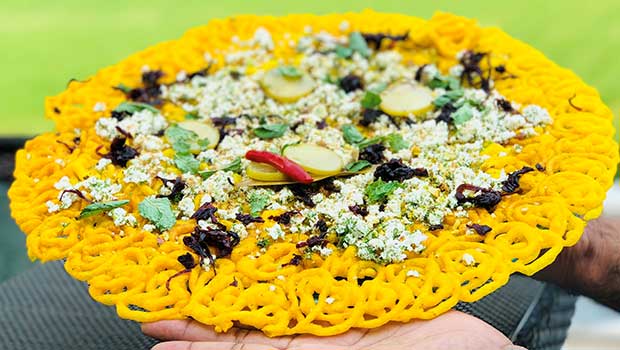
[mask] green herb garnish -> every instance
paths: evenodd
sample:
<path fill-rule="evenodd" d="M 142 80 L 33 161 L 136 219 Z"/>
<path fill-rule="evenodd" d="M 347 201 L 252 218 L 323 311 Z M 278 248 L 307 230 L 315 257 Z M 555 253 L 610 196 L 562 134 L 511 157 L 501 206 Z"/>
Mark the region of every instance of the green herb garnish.
<path fill-rule="evenodd" d="M 114 88 L 121 91 L 126 94 L 129 94 L 127 93 L 131 92 L 132 88 L 129 87 L 121 83 L 114 87 Z"/>
<path fill-rule="evenodd" d="M 378 94 L 371 91 L 366 91 L 365 95 L 364 96 L 361 101 L 362 107 L 366 108 L 367 109 L 373 109 L 378 106 L 381 102 L 381 98 Z"/>
<path fill-rule="evenodd" d="M 409 148 L 409 143 L 408 143 L 403 139 L 402 135 L 395 133 L 390 134 L 385 136 L 385 140 L 388 144 L 389 147 L 392 152 L 397 152 L 401 150 Z"/>
<path fill-rule="evenodd" d="M 459 125 L 463 124 L 473 118 L 473 110 L 471 106 L 467 104 L 465 104 L 455 111 L 451 116 L 455 125 Z"/>
<path fill-rule="evenodd" d="M 279 66 L 276 70 L 279 74 L 287 78 L 293 79 L 297 79 L 301 77 L 302 76 L 302 72 L 300 70 L 293 66 Z"/>
<path fill-rule="evenodd" d="M 192 144 L 196 142 L 198 135 L 192 131 L 182 128 L 177 125 L 173 125 L 166 129 L 165 134 L 167 139 L 171 144 L 173 148 L 177 153 L 186 154 L 190 152 L 192 147 Z"/>
<path fill-rule="evenodd" d="M 263 124 L 253 130 L 253 133 L 258 137 L 262 139 L 270 139 L 277 138 L 283 136 L 286 131 L 288 127 L 286 124 Z"/>
<path fill-rule="evenodd" d="M 384 136 L 375 136 L 375 137 L 368 139 L 366 139 L 358 144 L 356 145 L 361 149 L 362 149 L 375 144 L 384 142 L 385 138 Z"/>
<path fill-rule="evenodd" d="M 216 170 L 211 170 L 201 171 L 200 174 L 203 179 L 206 179 L 213 175 L 216 171 L 228 171 L 236 173 L 240 173 L 242 169 L 241 157 L 238 157 L 230 163 L 220 169 Z"/>
<path fill-rule="evenodd" d="M 188 113 L 185 115 L 185 119 L 188 120 L 197 120 L 199 119 L 199 115 L 196 113 Z"/>
<path fill-rule="evenodd" d="M 148 220 L 156 226 L 158 230 L 163 231 L 170 229 L 176 224 L 176 217 L 173 212 L 171 206 L 171 201 L 167 198 L 156 198 L 150 197 L 143 200 L 138 207 L 140 215 Z"/>
<path fill-rule="evenodd" d="M 384 199 L 385 199 L 401 185 L 395 181 L 385 182 L 379 179 L 370 184 L 366 187 L 365 192 L 368 198 L 370 203 L 375 203 Z"/>
<path fill-rule="evenodd" d="M 365 39 L 364 39 L 363 35 L 358 32 L 352 32 L 349 36 L 349 47 L 338 45 L 335 50 L 336 55 L 340 58 L 350 58 L 355 51 L 364 57 L 368 57 L 370 54 L 370 50 Z"/>
<path fill-rule="evenodd" d="M 457 89 L 455 90 L 449 91 L 435 99 L 433 103 L 436 107 L 440 108 L 449 103 L 454 102 L 463 97 L 464 93 L 465 92 L 461 89 Z"/>
<path fill-rule="evenodd" d="M 120 207 L 129 203 L 129 200 L 118 200 L 116 201 L 94 203 L 90 204 L 83 208 L 78 218 L 78 219 L 82 219 L 100 214 L 101 213 L 109 211 Z"/>
<path fill-rule="evenodd" d="M 359 32 L 352 32 L 349 37 L 349 47 L 352 51 L 357 52 L 362 56 L 367 58 L 370 54 L 370 50 L 365 39 L 364 38 Z"/>
<path fill-rule="evenodd" d="M 269 204 L 270 196 L 268 192 L 264 191 L 255 191 L 249 194 L 248 199 L 250 206 L 250 214 L 255 217 L 259 215 L 264 208 Z"/>
<path fill-rule="evenodd" d="M 373 164 L 365 160 L 360 160 L 358 161 L 352 162 L 345 166 L 345 170 L 349 172 L 358 172 L 371 166 Z"/>
<path fill-rule="evenodd" d="M 135 102 L 123 102 L 117 106 L 114 110 L 115 112 L 119 112 L 120 113 L 125 112 L 131 114 L 144 110 L 148 110 L 158 115 L 159 111 L 159 110 L 152 106 L 148 104 Z"/>
<path fill-rule="evenodd" d="M 191 153 L 187 154 L 177 153 L 174 158 L 174 162 L 176 167 L 184 173 L 196 174 L 200 168 L 200 163 Z"/>
<path fill-rule="evenodd" d="M 348 124 L 342 126 L 342 130 L 344 139 L 347 143 L 354 145 L 356 145 L 363 141 L 365 138 L 354 125 Z"/>

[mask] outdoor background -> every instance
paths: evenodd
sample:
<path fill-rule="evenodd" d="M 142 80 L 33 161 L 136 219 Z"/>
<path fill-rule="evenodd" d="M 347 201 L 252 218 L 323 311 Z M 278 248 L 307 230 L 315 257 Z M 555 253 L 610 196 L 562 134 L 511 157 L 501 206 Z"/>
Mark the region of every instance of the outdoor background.
<path fill-rule="evenodd" d="M 0 120 L 0 136 L 29 136 L 51 129 L 53 125 L 42 116 L 44 97 L 62 92 L 70 78 L 85 79 L 104 66 L 112 65 L 130 54 L 162 41 L 176 38 L 189 28 L 206 23 L 209 19 L 245 13 L 280 15 L 296 12 L 324 13 L 361 10 L 367 8 L 390 12 L 399 12 L 429 19 L 437 9 L 476 18 L 485 26 L 499 26 L 511 35 L 536 47 L 560 65 L 573 70 L 587 82 L 599 90 L 604 100 L 616 114 L 620 111 L 620 64 L 617 56 L 620 52 L 620 0 L 592 0 L 587 2 L 575 0 L 523 0 L 501 1 L 475 0 L 357 1 L 317 0 L 294 1 L 274 0 L 261 1 L 199 0 L 166 1 L 158 0 L 61 0 L 0 0 Z M 567 349 L 598 349 L 603 348 L 585 340 L 594 338 L 609 345 L 604 349 L 618 349 L 620 342 L 620 317 L 584 300 L 580 304 Z M 34 265 L 26 258 L 23 238 L 9 217 L 6 193 L 8 183 L 0 183 L 0 281 Z M 620 215 L 620 191 L 611 196 L 608 211 Z"/>

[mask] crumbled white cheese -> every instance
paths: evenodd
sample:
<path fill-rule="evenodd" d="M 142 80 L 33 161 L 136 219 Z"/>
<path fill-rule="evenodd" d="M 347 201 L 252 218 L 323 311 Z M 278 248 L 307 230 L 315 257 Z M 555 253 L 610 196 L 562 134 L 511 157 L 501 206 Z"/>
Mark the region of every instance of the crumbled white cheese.
<path fill-rule="evenodd" d="M 332 304 L 335 302 L 335 298 L 331 297 L 327 297 L 325 300 L 326 303 L 331 305 Z"/>
<path fill-rule="evenodd" d="M 267 234 L 273 239 L 275 240 L 282 239 L 285 237 L 285 233 L 282 229 L 280 225 L 276 223 L 272 226 L 266 229 Z"/>
<path fill-rule="evenodd" d="M 461 259 L 461 260 L 465 265 L 470 266 L 476 263 L 475 259 L 472 255 L 468 253 L 464 253 Z"/>
<path fill-rule="evenodd" d="M 420 273 L 416 270 L 408 270 L 406 274 L 407 277 L 416 277 L 416 278 L 420 277 Z"/>
<path fill-rule="evenodd" d="M 106 110 L 107 108 L 106 103 L 104 102 L 97 102 L 93 107 L 93 111 L 96 112 L 102 112 Z"/>
<path fill-rule="evenodd" d="M 47 201 L 46 204 L 49 213 L 53 213 L 58 211 L 60 210 L 60 206 L 56 203 L 52 201 Z"/>

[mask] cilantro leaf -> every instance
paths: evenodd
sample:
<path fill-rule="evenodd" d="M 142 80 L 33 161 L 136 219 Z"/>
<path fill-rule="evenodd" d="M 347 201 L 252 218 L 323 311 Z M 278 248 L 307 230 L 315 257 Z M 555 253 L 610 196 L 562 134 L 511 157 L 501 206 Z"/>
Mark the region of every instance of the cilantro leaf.
<path fill-rule="evenodd" d="M 372 109 L 378 106 L 381 102 L 381 98 L 378 94 L 371 91 L 366 91 L 365 95 L 364 96 L 361 101 L 362 107 L 366 108 L 367 109 Z"/>
<path fill-rule="evenodd" d="M 201 171 L 200 174 L 203 179 L 206 179 L 213 175 L 216 171 L 230 171 L 236 173 L 240 173 L 242 169 L 241 157 L 238 157 L 230 163 L 220 169 L 216 170 L 211 170 Z"/>
<path fill-rule="evenodd" d="M 406 142 L 403 138 L 401 134 L 393 133 L 386 136 L 385 137 L 385 141 L 387 141 L 389 147 L 392 152 L 397 152 L 401 150 L 409 148 L 409 143 Z"/>
<path fill-rule="evenodd" d="M 138 207 L 140 215 L 151 222 L 161 231 L 167 230 L 173 227 L 176 222 L 176 217 L 173 212 L 171 206 L 171 201 L 167 198 L 160 198 L 148 197 L 141 202 Z"/>
<path fill-rule="evenodd" d="M 365 138 L 354 125 L 348 124 L 342 126 L 342 130 L 344 139 L 347 143 L 354 145 L 358 144 L 364 140 Z"/>
<path fill-rule="evenodd" d="M 384 136 L 378 136 L 368 139 L 366 139 L 359 143 L 357 146 L 361 149 L 365 148 L 371 145 L 384 142 L 385 138 Z"/>
<path fill-rule="evenodd" d="M 198 135 L 194 132 L 183 128 L 177 125 L 173 125 L 166 129 L 165 134 L 167 141 L 171 143 L 173 148 L 177 153 L 182 154 L 187 154 L 191 152 L 192 146 L 197 143 Z"/>
<path fill-rule="evenodd" d="M 473 118 L 473 110 L 471 106 L 467 104 L 465 104 L 455 111 L 451 116 L 455 125 L 459 125 L 463 124 Z"/>
<path fill-rule="evenodd" d="M 135 102 L 123 102 L 117 106 L 114 110 L 116 112 L 120 112 L 118 113 L 125 112 L 131 114 L 144 110 L 148 110 L 158 115 L 159 111 L 159 110 L 152 106 L 148 104 Z"/>
<path fill-rule="evenodd" d="M 188 120 L 195 120 L 199 119 L 199 115 L 196 113 L 188 113 L 185 115 L 185 119 Z"/>
<path fill-rule="evenodd" d="M 345 59 L 351 57 L 353 53 L 353 51 L 351 48 L 338 45 L 335 50 L 337 57 Z"/>
<path fill-rule="evenodd" d="M 132 89 L 131 88 L 127 86 L 122 83 L 121 83 L 114 87 L 114 88 L 121 91 L 126 94 L 130 93 Z"/>
<path fill-rule="evenodd" d="M 100 214 L 101 213 L 109 211 L 120 207 L 129 203 L 129 200 L 118 200 L 116 201 L 102 202 L 90 204 L 83 208 L 78 218 L 78 219 L 82 219 Z"/>
<path fill-rule="evenodd" d="M 357 52 L 362 56 L 367 58 L 370 54 L 370 50 L 365 39 L 364 38 L 359 32 L 352 32 L 349 37 L 349 47 L 352 51 Z"/>
<path fill-rule="evenodd" d="M 286 124 L 263 124 L 252 131 L 258 137 L 262 139 L 270 139 L 277 138 L 283 136 L 286 131 L 288 127 Z"/>
<path fill-rule="evenodd" d="M 385 182 L 379 179 L 370 184 L 366 187 L 365 192 L 368 198 L 370 203 L 375 203 L 384 199 L 385 199 L 401 185 L 395 181 Z"/>
<path fill-rule="evenodd" d="M 191 154 L 185 154 L 177 153 L 174 158 L 175 166 L 184 173 L 194 174 L 198 172 L 200 167 L 200 162 Z"/>
<path fill-rule="evenodd" d="M 302 76 L 302 72 L 300 70 L 293 66 L 278 66 L 280 67 L 276 68 L 277 73 L 284 77 L 292 79 L 297 79 L 301 77 Z"/>
<path fill-rule="evenodd" d="M 360 160 L 358 161 L 352 162 L 345 166 L 345 170 L 349 172 L 358 172 L 372 165 L 371 163 L 366 160 Z"/>
<path fill-rule="evenodd" d="M 270 194 L 266 191 L 262 191 L 258 190 L 260 191 L 255 191 L 249 194 L 248 199 L 250 206 L 250 214 L 253 216 L 258 216 L 261 212 L 269 203 L 270 199 Z"/>
<path fill-rule="evenodd" d="M 432 103 L 437 107 L 441 108 L 442 107 L 448 103 L 456 101 L 462 97 L 463 97 L 464 93 L 463 89 L 459 89 L 455 90 L 449 91 L 435 99 Z"/>

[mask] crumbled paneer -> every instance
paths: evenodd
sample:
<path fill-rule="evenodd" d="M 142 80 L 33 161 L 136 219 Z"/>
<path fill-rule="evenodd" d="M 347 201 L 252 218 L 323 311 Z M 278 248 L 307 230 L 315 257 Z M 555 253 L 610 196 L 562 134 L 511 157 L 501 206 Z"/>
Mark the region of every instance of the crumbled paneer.
<path fill-rule="evenodd" d="M 508 175 L 503 171 L 488 173 L 481 167 L 488 158 L 483 151 L 491 144 L 507 145 L 510 139 L 534 136 L 552 120 L 547 110 L 535 105 L 521 106 L 506 99 L 494 89 L 492 80 L 489 91 L 462 84 L 463 65 L 457 64 L 445 75 L 434 65 L 415 66 L 399 52 L 388 47 L 368 53 L 349 47 L 349 22 L 342 21 L 339 35 L 308 27 L 297 41 L 290 34 L 284 35 L 281 43 L 297 50 L 301 57 L 294 63 L 276 62 L 274 37 L 267 28 L 258 27 L 250 37 L 232 36 L 230 50 L 204 54 L 205 62 L 215 62 L 214 55 L 224 58 L 226 66 L 206 75 L 177 71 L 175 83 L 160 86 L 161 99 L 187 113 L 185 118 L 214 127 L 205 135 L 171 128 L 180 121 L 178 116 L 169 119 L 148 107 L 116 118 L 106 113 L 95 122 L 95 131 L 104 141 L 126 136 L 127 145 L 138 153 L 122 169 L 104 157 L 92 168 L 102 175 L 119 171 L 112 181 L 91 177 L 74 184 L 65 176 L 57 182 L 58 198 L 45 203 L 50 213 L 68 208 L 81 198 L 76 194 L 64 190 L 79 190 L 94 201 L 114 200 L 123 187 L 138 184 L 154 186 L 156 195 L 169 196 L 174 192 L 175 178 L 182 178 L 183 185 L 171 208 L 177 219 L 189 219 L 200 206 L 211 202 L 216 209 L 215 217 L 230 222 L 228 229 L 243 238 L 248 237 L 247 223 L 266 210 L 292 213 L 289 220 L 273 224 L 269 222 L 258 236 L 283 241 L 288 233 L 316 233 L 319 228 L 326 238 L 337 234 L 337 240 L 307 248 L 305 253 L 329 257 L 335 250 L 355 245 L 358 258 L 384 263 L 400 262 L 425 250 L 428 237 L 424 227 L 441 227 L 447 217 L 467 218 L 472 204 L 456 200 L 457 189 L 462 183 L 499 192 Z M 283 154 L 287 147 L 298 144 L 316 145 L 334 152 L 341 160 L 342 169 L 364 159 L 373 164 L 358 173 L 332 177 L 330 184 L 310 189 L 289 186 L 267 187 L 248 187 L 247 152 L 253 150 Z M 429 93 L 427 109 L 399 115 L 384 105 L 384 96 L 395 85 L 404 82 Z M 281 102 L 266 83 L 272 70 L 293 82 L 302 77 L 310 86 L 303 95 Z M 382 181 L 390 190 L 374 199 L 376 186 L 381 185 L 376 169 L 390 160 L 402 162 L 402 166 L 417 171 L 416 175 Z M 117 226 L 137 226 L 137 218 L 120 207 L 107 213 Z M 511 156 L 522 151 L 522 145 L 504 147 L 500 156 Z M 202 229 L 215 228 L 216 219 L 196 222 Z M 461 260 L 466 265 L 476 264 L 473 256 L 465 253 Z M 92 108 L 96 112 L 108 112 L 107 106 L 99 102 Z M 418 270 L 407 270 L 407 277 L 420 277 Z M 210 144 L 209 139 L 216 132 L 219 136 L 218 142 Z M 142 229 L 153 232 L 156 228 L 146 224 Z M 164 186 L 155 187 L 162 180 Z"/>

